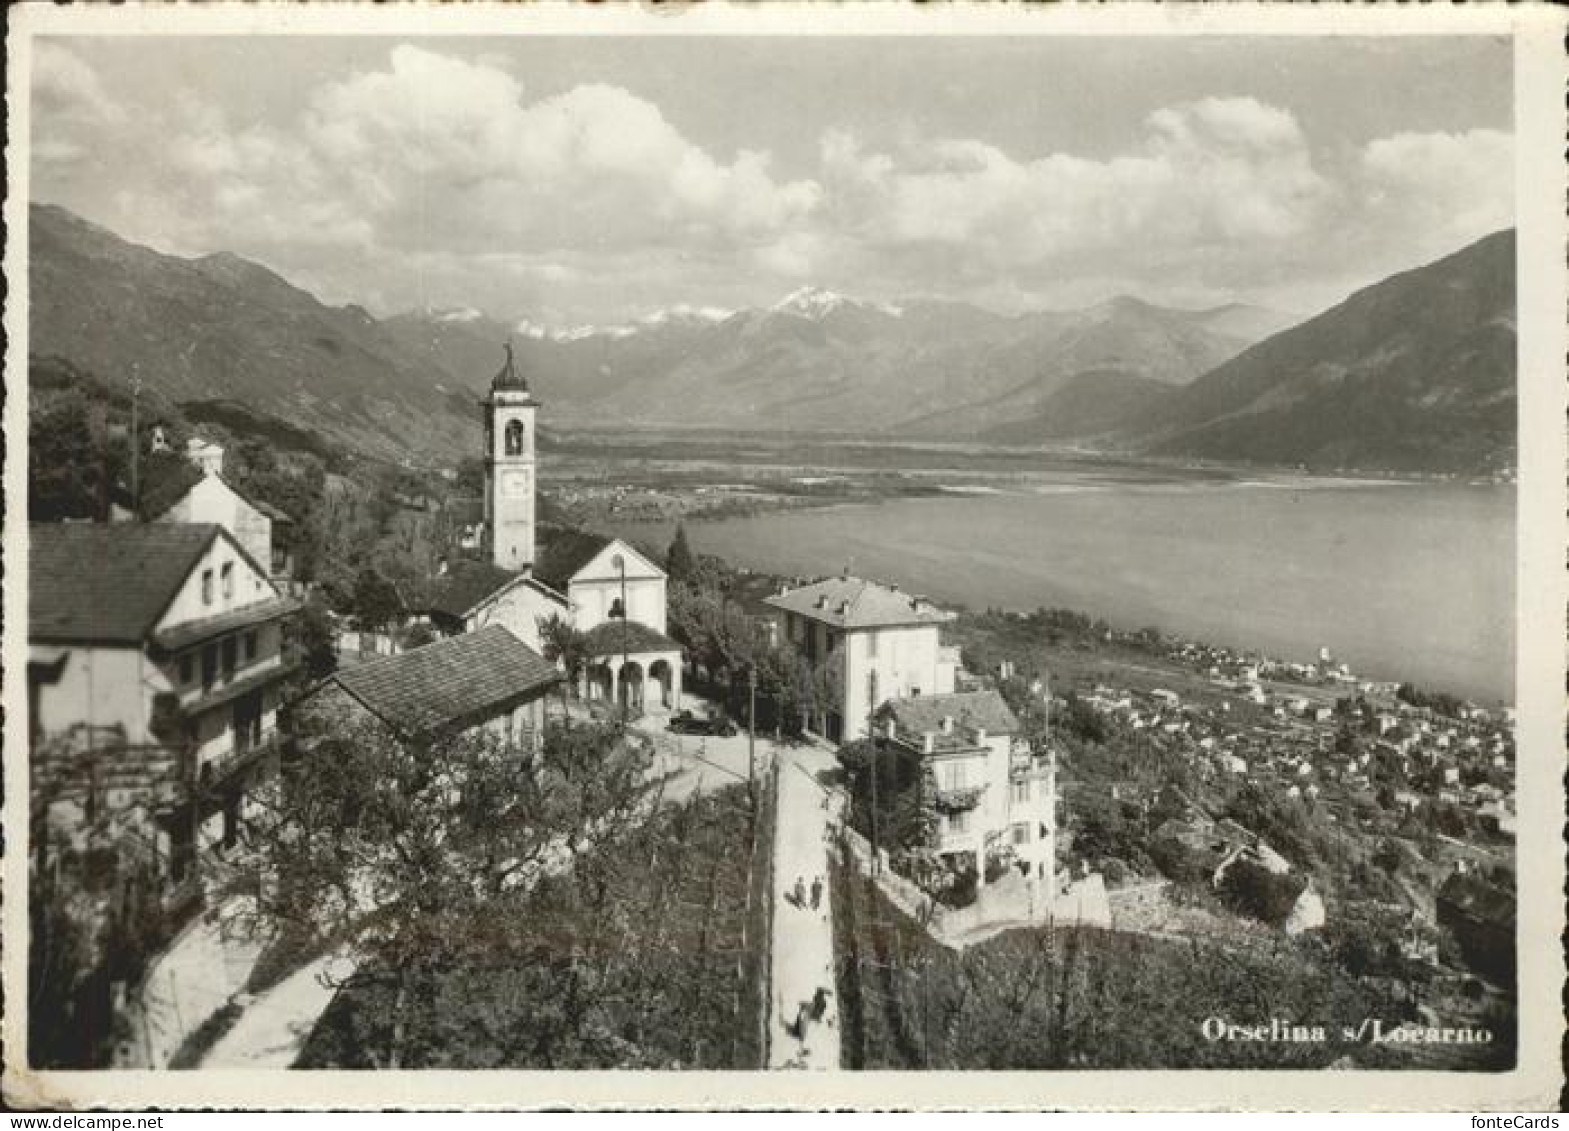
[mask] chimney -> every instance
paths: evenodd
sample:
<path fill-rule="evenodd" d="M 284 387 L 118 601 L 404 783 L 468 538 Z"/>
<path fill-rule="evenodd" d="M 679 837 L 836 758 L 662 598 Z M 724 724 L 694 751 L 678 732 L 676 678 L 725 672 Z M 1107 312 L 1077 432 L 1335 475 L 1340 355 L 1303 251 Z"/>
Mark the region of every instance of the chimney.
<path fill-rule="evenodd" d="M 838 605 L 836 610 L 838 615 L 843 616 L 847 615 L 849 608 L 849 604 L 848 600 L 841 600 Z"/>
<path fill-rule="evenodd" d="M 951 715 L 944 715 L 940 722 L 941 732 L 945 735 L 953 735 L 954 720 Z"/>
<path fill-rule="evenodd" d="M 815 607 L 820 610 L 826 609 L 828 602 L 828 598 L 826 594 L 820 594 L 816 600 Z"/>
<path fill-rule="evenodd" d="M 885 737 L 890 740 L 896 739 L 896 721 L 893 717 L 889 717 L 885 722 Z"/>
<path fill-rule="evenodd" d="M 985 746 L 987 737 L 987 733 L 984 727 L 978 726 L 974 728 L 975 741 L 977 745 Z"/>
<path fill-rule="evenodd" d="M 933 734 L 930 732 L 924 732 L 922 736 L 922 749 L 924 754 L 930 754 L 933 752 L 934 744 Z"/>

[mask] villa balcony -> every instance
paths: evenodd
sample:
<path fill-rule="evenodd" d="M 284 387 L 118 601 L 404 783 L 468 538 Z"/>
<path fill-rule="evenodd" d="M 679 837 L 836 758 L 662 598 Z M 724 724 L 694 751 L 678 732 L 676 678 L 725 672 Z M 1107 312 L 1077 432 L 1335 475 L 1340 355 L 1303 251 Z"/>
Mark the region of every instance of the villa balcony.
<path fill-rule="evenodd" d="M 934 791 L 932 798 L 933 807 L 944 812 L 957 812 L 971 810 L 977 807 L 986 788 L 985 784 L 971 786 L 948 788 L 939 788 Z"/>

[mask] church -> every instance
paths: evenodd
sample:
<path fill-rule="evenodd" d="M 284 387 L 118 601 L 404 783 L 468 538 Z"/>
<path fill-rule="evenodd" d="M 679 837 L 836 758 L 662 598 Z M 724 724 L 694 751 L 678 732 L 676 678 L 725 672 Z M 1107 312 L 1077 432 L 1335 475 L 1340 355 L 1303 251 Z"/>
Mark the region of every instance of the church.
<path fill-rule="evenodd" d="M 448 564 L 412 603 L 437 630 L 453 635 L 500 623 L 535 651 L 544 652 L 541 624 L 559 616 L 585 635 L 587 657 L 579 689 L 583 699 L 655 713 L 671 712 L 681 706 L 681 646 L 666 635 L 667 578 L 663 569 L 621 539 L 553 528 L 541 539 L 536 526 L 537 459 L 536 416 L 541 404 L 533 395 L 508 343 L 505 360 L 481 406 L 484 420 L 484 530 L 481 561 L 461 560 Z"/>

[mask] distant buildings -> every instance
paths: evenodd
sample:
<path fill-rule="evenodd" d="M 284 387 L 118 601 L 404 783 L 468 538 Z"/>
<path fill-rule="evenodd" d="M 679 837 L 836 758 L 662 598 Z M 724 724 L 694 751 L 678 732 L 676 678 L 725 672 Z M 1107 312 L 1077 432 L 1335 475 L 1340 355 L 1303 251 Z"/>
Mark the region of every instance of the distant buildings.
<path fill-rule="evenodd" d="M 248 786 L 272 770 L 277 712 L 285 680 L 294 669 L 282 646 L 283 623 L 299 604 L 279 594 L 261 563 L 224 527 L 210 524 L 35 524 L 30 527 L 28 704 L 35 751 L 47 748 L 51 737 L 74 734 L 77 755 L 106 790 L 99 803 L 136 805 L 157 813 L 161 855 L 173 880 L 184 879 L 196 848 L 230 845 L 238 834 Z"/>
<path fill-rule="evenodd" d="M 873 708 L 887 700 L 953 693 L 957 663 L 952 652 L 942 649 L 939 628 L 954 617 L 921 597 L 903 593 L 897 588 L 845 574 L 781 592 L 767 599 L 779 625 L 778 640 L 795 646 L 814 671 L 823 673 L 834 683 L 835 701 L 815 726 L 832 743 L 867 735 Z"/>
<path fill-rule="evenodd" d="M 975 871 L 978 886 L 985 886 L 988 861 L 1017 865 L 1029 880 L 1051 883 L 1055 876 L 1056 792 L 1055 763 L 1048 751 L 1031 749 L 1013 712 L 995 689 L 972 692 L 928 695 L 890 700 L 876 710 L 877 738 L 892 754 L 918 760 L 923 776 L 923 805 L 936 814 L 931 849 L 954 873 Z"/>

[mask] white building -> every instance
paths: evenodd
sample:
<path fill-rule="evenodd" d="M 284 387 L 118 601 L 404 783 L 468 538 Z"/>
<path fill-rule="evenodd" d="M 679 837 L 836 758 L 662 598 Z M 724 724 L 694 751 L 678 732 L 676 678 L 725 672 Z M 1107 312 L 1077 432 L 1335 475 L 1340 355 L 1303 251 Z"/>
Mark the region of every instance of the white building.
<path fill-rule="evenodd" d="M 795 646 L 815 671 L 826 672 L 834 685 L 834 701 L 811 727 L 832 743 L 867 735 L 872 709 L 886 700 L 950 694 L 954 689 L 956 665 L 952 652 L 945 653 L 940 641 L 940 627 L 954 616 L 918 596 L 846 573 L 782 592 L 765 601 L 774 610 L 779 639 Z"/>
<path fill-rule="evenodd" d="M 537 536 L 535 415 L 538 407 L 508 345 L 505 361 L 485 402 L 485 535 L 488 561 L 445 562 L 437 576 L 403 596 L 410 610 L 446 634 L 473 632 L 495 623 L 507 627 L 518 640 L 539 653 L 546 650 L 540 623 L 559 616 L 587 635 L 589 656 L 582 687 L 585 696 L 654 712 L 672 711 L 682 704 L 681 646 L 667 635 L 667 577 L 663 570 L 621 539 L 561 529 Z"/>
<path fill-rule="evenodd" d="M 1003 698 L 994 689 L 974 692 L 901 698 L 888 701 L 877 710 L 878 739 L 891 754 L 920 760 L 924 776 L 923 802 L 939 814 L 931 848 L 956 873 L 975 869 L 978 885 L 984 886 L 986 860 L 1014 865 L 1032 881 L 1050 884 L 1055 872 L 1056 810 L 1055 762 L 1048 751 L 1031 749 Z"/>
<path fill-rule="evenodd" d="M 36 751 L 64 733 L 86 737 L 101 781 L 118 782 L 128 801 L 154 810 L 161 823 L 160 853 L 176 881 L 184 878 L 194 850 L 193 823 L 198 825 L 202 847 L 232 843 L 238 832 L 248 785 L 272 771 L 277 707 L 293 664 L 284 657 L 282 623 L 299 603 L 279 595 L 264 569 L 223 526 L 128 524 L 33 524 L 29 532 L 29 721 Z M 199 819 L 194 823 L 188 807 L 192 786 L 197 787 Z"/>

